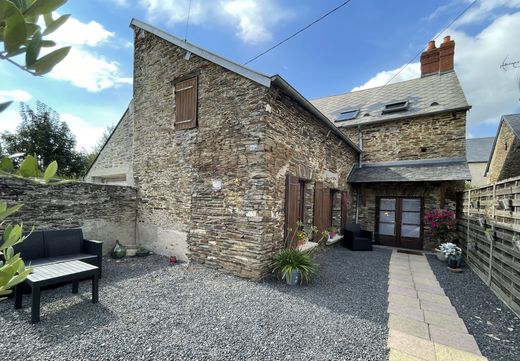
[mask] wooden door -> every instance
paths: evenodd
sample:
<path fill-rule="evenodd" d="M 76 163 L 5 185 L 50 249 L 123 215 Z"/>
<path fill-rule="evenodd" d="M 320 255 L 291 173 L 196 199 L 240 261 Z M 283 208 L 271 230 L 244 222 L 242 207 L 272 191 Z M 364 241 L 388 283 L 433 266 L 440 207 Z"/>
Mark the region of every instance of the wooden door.
<path fill-rule="evenodd" d="M 316 182 L 314 192 L 314 224 L 318 229 L 318 239 L 321 238 L 321 233 L 331 226 L 331 192 L 329 188 L 324 186 L 323 182 Z"/>
<path fill-rule="evenodd" d="M 423 231 L 422 216 L 423 202 L 421 198 L 406 198 L 382 197 L 376 199 L 377 204 L 376 211 L 376 240 L 382 244 L 390 246 L 414 249 L 422 249 L 423 244 L 422 239 Z"/>

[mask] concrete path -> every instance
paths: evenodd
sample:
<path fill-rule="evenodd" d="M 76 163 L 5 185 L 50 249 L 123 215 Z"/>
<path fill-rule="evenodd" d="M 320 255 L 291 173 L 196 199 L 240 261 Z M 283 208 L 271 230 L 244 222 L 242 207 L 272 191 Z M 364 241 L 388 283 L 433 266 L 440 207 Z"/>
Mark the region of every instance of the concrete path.
<path fill-rule="evenodd" d="M 389 361 L 410 361 L 417 360 L 440 361 L 460 361 L 487 360 L 481 353 L 475 339 L 468 332 L 462 319 L 458 317 L 457 312 L 439 284 L 425 256 L 411 255 L 394 251 L 391 257 L 389 269 L 388 295 L 389 331 L 388 346 L 390 350 Z"/>

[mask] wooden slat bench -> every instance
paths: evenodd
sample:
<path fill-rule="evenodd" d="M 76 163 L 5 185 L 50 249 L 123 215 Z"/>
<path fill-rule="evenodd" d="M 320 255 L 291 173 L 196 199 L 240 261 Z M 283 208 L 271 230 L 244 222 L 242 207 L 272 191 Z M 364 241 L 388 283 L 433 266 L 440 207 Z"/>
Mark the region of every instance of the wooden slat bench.
<path fill-rule="evenodd" d="M 14 291 L 15 295 L 15 309 L 22 308 L 22 285 L 26 284 L 32 289 L 31 323 L 37 323 L 40 321 L 40 300 L 41 288 L 64 283 L 72 282 L 72 293 L 78 293 L 79 281 L 83 279 L 92 278 L 92 303 L 98 303 L 98 289 L 99 267 L 80 261 L 75 261 L 63 262 L 34 267 L 33 271 L 23 283 L 16 286 Z"/>

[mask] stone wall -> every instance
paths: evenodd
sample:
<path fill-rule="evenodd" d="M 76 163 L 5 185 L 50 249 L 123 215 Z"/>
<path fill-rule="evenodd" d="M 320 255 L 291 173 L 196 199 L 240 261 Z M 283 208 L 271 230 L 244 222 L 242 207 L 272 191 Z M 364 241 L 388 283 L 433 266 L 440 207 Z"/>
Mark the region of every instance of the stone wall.
<path fill-rule="evenodd" d="M 468 163 L 471 175 L 471 186 L 474 186 L 472 187 L 487 185 L 488 181 L 487 177 L 485 175 L 487 166 L 487 162 L 476 162 L 472 163 Z"/>
<path fill-rule="evenodd" d="M 134 185 L 133 174 L 133 164 L 132 160 L 133 154 L 133 106 L 131 103 L 129 107 L 125 112 L 123 116 L 106 143 L 85 178 L 86 182 L 110 184 Z"/>
<path fill-rule="evenodd" d="M 134 153 L 134 169 L 135 183 L 138 190 L 138 231 L 140 240 L 154 250 L 163 254 L 174 254 L 245 277 L 258 278 L 259 261 L 256 254 L 262 249 L 264 203 L 261 192 L 265 190 L 264 171 L 264 127 L 263 118 L 266 113 L 266 88 L 193 54 L 185 61 L 186 51 L 145 31 L 137 29 L 135 40 L 134 83 L 135 130 Z M 198 76 L 198 128 L 175 131 L 175 101 L 173 85 L 178 78 L 193 74 Z"/>
<path fill-rule="evenodd" d="M 58 185 L 43 185 L 27 180 L 10 177 L 0 176 L 0 199 L 7 201 L 9 205 L 22 203 L 24 206 L 21 211 L 9 218 L 9 222 L 23 222 L 25 228 L 30 229 L 33 225 L 38 230 L 49 229 L 82 228 L 85 238 L 99 240 L 104 242 L 103 247 L 104 252 L 108 252 L 118 239 L 122 244 L 135 244 L 136 192 L 134 188 L 129 187 L 72 182 Z"/>
<path fill-rule="evenodd" d="M 447 113 L 421 117 L 412 117 L 408 119 L 371 124 L 361 125 L 362 137 L 363 162 L 382 162 L 404 160 L 433 159 L 440 158 L 465 157 L 465 136 L 466 112 L 458 112 L 454 113 Z M 359 145 L 359 135 L 357 127 L 345 127 L 341 129 L 355 144 Z"/>
<path fill-rule="evenodd" d="M 464 181 L 458 181 L 456 182 L 428 182 L 406 183 L 388 183 L 366 184 L 360 184 L 358 198 L 359 204 L 359 222 L 363 228 L 375 232 L 376 202 L 376 197 L 420 197 L 424 199 L 424 207 L 423 212 L 443 208 L 455 211 L 457 198 L 456 193 L 464 190 Z M 427 237 L 429 229 L 428 225 L 424 225 L 424 236 L 423 249 L 430 250 L 434 248 L 438 245 L 433 243 Z"/>
<path fill-rule="evenodd" d="M 518 139 L 510 127 L 504 122 L 502 122 L 493 153 L 489 166 L 488 177 L 488 182 L 491 183 L 514 177 L 520 176 L 520 139 Z"/>
<path fill-rule="evenodd" d="M 267 186 L 265 194 L 265 208 L 270 211 L 265 212 L 264 219 L 268 229 L 264 241 L 267 260 L 278 250 L 282 247 L 283 241 L 285 218 L 285 199 L 286 175 L 294 175 L 306 181 L 306 199 L 307 203 L 306 212 L 307 224 L 311 224 L 313 216 L 311 212 L 313 207 L 313 186 L 316 181 L 324 182 L 327 187 L 338 190 L 352 192 L 350 187 L 347 183 L 347 177 L 357 160 L 357 152 L 333 133 L 322 122 L 280 89 L 274 88 L 269 91 L 269 103 L 272 113 L 266 118 L 267 124 L 265 147 L 265 153 L 267 164 Z M 349 209 L 348 215 L 352 221 L 355 214 L 355 209 Z"/>

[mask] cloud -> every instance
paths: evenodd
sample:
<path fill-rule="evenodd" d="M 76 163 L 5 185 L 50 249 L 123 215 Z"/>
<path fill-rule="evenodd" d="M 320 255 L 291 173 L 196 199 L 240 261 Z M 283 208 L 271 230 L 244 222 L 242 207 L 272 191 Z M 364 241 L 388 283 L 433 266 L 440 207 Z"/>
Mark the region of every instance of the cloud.
<path fill-rule="evenodd" d="M 17 89 L 13 90 L 0 90 L 0 102 L 13 101 L 26 102 L 32 98 L 31 94 L 26 91 Z"/>
<path fill-rule="evenodd" d="M 52 34 L 51 39 L 62 45 L 81 45 L 96 46 L 105 42 L 114 37 L 115 34 L 105 29 L 102 25 L 95 21 L 91 21 L 88 23 L 83 23 L 75 18 L 69 18 L 65 23 Z"/>
<path fill-rule="evenodd" d="M 146 10 L 146 18 L 153 23 L 162 22 L 168 25 L 185 24 L 189 13 L 189 21 L 191 25 L 201 25 L 209 22 L 225 26 L 230 26 L 234 28 L 237 37 L 247 44 L 253 44 L 272 40 L 272 28 L 283 20 L 288 18 L 292 15 L 288 10 L 283 8 L 274 0 L 225 0 L 215 1 L 191 0 L 191 8 L 189 0 L 138 0 L 138 5 Z M 113 0 L 117 5 L 129 6 L 129 1 Z"/>
<path fill-rule="evenodd" d="M 91 150 L 96 144 L 99 139 L 102 135 L 106 128 L 102 127 L 91 126 L 88 122 L 81 118 L 72 114 L 66 113 L 60 114 L 60 120 L 65 121 L 74 135 L 76 136 L 76 149 L 81 150 Z"/>
<path fill-rule="evenodd" d="M 476 23 L 479 22 L 496 19 L 496 15 L 495 10 L 500 9 L 508 9 L 508 10 L 520 8 L 520 0 L 486 0 L 484 1 L 479 1 L 474 5 L 455 23 L 455 27 L 459 27 L 463 25 Z M 465 0 L 463 2 L 470 4 L 473 0 Z M 460 0 L 456 2 L 460 2 Z"/>
<path fill-rule="evenodd" d="M 0 134 L 4 132 L 8 132 L 12 133 L 16 131 L 16 129 L 21 122 L 21 118 L 18 111 L 19 108 L 14 104 L 13 104 L 0 114 Z"/>
<path fill-rule="evenodd" d="M 81 48 L 74 47 L 63 61 L 57 65 L 49 75 L 51 78 L 68 81 L 78 87 L 83 88 L 91 92 L 97 92 L 123 84 L 132 84 L 132 78 L 121 76 L 120 66 L 117 62 L 107 60 L 88 51 Z"/>
<path fill-rule="evenodd" d="M 513 46 L 520 37 L 520 12 L 499 16 L 479 33 L 474 36 L 469 35 L 461 30 L 448 30 L 439 37 L 449 34 L 456 43 L 455 52 L 455 67 L 462 86 L 469 103 L 473 107 L 468 116 L 468 127 L 486 123 L 494 123 L 498 122 L 502 114 L 513 113 L 518 109 L 520 94 L 520 69 L 510 69 L 506 72 L 500 69 L 500 65 L 507 56 L 510 62 L 520 60 L 520 48 Z M 380 72 L 370 79 L 364 84 L 353 89 L 355 90 L 384 85 L 400 68 Z M 404 70 L 393 82 L 416 78 L 420 76 L 419 63 L 413 63 Z"/>
<path fill-rule="evenodd" d="M 93 49 L 101 46 L 110 41 L 116 34 L 107 30 L 100 24 L 94 21 L 84 23 L 75 18 L 69 18 L 66 23 L 49 37 L 57 43 L 58 47 L 67 46 L 72 46 L 71 50 L 66 58 L 56 66 L 48 76 L 54 79 L 67 81 L 78 87 L 83 88 L 91 92 L 97 92 L 124 84 L 132 84 L 131 78 L 122 76 L 120 66 L 117 62 L 108 60 L 104 57 L 93 51 Z M 42 55 L 55 49 L 54 48 L 42 50 Z"/>

